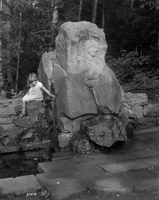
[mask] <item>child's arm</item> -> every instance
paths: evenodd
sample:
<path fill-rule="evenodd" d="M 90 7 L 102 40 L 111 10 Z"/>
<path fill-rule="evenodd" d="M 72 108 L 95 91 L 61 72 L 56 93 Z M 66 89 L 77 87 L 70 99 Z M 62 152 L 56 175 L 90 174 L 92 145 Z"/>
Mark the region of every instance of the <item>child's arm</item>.
<path fill-rule="evenodd" d="M 55 98 L 55 95 L 52 94 L 42 85 L 41 89 L 49 95 L 50 97 Z"/>

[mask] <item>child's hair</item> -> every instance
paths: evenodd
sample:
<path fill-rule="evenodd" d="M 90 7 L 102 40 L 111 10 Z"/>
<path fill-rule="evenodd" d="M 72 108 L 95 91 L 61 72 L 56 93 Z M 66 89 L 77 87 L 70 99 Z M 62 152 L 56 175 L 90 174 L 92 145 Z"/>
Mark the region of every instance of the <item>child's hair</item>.
<path fill-rule="evenodd" d="M 37 74 L 33 73 L 31 73 L 28 78 L 28 82 L 37 81 L 38 77 L 37 78 Z"/>

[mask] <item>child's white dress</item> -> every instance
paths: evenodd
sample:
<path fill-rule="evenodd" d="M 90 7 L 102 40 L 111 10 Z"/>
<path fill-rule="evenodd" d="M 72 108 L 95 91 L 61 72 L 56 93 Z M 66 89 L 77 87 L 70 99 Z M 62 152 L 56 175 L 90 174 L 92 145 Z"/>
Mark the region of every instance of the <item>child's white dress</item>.
<path fill-rule="evenodd" d="M 43 84 L 40 82 L 38 80 L 35 86 L 30 88 L 28 92 L 22 99 L 22 100 L 26 102 L 34 100 L 37 101 L 42 101 L 43 99 L 43 92 L 41 88 L 42 88 Z"/>

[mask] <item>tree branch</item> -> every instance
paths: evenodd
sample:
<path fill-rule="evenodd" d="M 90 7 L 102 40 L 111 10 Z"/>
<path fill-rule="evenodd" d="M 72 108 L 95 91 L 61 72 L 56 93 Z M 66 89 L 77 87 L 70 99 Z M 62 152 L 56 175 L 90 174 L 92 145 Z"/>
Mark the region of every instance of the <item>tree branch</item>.
<path fill-rule="evenodd" d="M 11 5 L 5 0 L 2 0 L 3 2 L 10 10 L 11 12 L 12 8 Z"/>
<path fill-rule="evenodd" d="M 0 15 L 4 15 L 10 17 L 11 18 L 13 16 L 7 13 L 3 13 L 5 12 L 0 11 Z"/>

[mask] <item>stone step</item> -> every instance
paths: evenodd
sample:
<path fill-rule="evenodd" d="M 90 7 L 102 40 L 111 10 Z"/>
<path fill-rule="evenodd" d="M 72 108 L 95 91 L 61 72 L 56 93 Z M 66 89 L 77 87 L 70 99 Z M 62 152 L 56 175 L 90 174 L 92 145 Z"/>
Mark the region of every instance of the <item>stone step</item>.
<path fill-rule="evenodd" d="M 121 162 L 115 163 L 110 164 L 100 165 L 101 168 L 112 174 L 116 173 L 120 173 L 129 171 L 136 170 L 147 169 L 152 167 L 159 166 L 159 158 L 155 157 L 150 157 L 152 158 L 146 158 L 133 160 Z"/>
<path fill-rule="evenodd" d="M 90 190 L 94 191 L 94 190 L 106 192 L 130 193 L 132 190 L 131 184 L 121 175 L 117 175 L 109 176 L 106 175 L 101 178 L 97 177 L 89 179 L 89 178 L 82 175 L 77 173 L 79 172 L 73 173 L 72 174 L 70 169 L 69 171 L 69 175 L 65 172 L 60 173 L 60 171 L 57 175 L 55 172 L 48 173 L 38 174 L 36 176 L 40 184 L 50 192 L 53 198 L 53 199 L 57 199 L 68 198 L 73 195 L 77 194 L 83 191 Z"/>
<path fill-rule="evenodd" d="M 42 188 L 41 186 L 34 175 L 27 175 L 29 176 L 24 176 L 13 178 L 0 179 L 0 199 L 2 196 L 11 195 L 21 195 L 29 193 L 36 193 L 38 190 Z"/>
<path fill-rule="evenodd" d="M 72 195 L 76 194 L 87 189 L 92 190 L 102 191 L 108 193 L 116 192 L 119 193 L 130 193 L 134 191 L 146 191 L 150 192 L 155 191 L 159 189 L 159 178 L 158 176 L 159 172 L 159 168 L 144 169 L 139 167 L 141 169 L 133 171 L 129 171 L 126 173 L 115 173 L 110 175 L 107 173 L 99 174 L 96 170 L 96 176 L 92 176 L 92 169 L 90 164 L 90 170 L 85 170 L 85 174 L 80 170 L 82 166 L 78 165 L 80 166 L 76 169 L 65 169 L 67 170 L 60 169 L 56 171 L 46 173 L 38 174 L 36 176 L 40 184 L 45 188 L 51 193 L 53 198 L 59 199 L 63 198 L 67 198 Z M 50 171 L 50 161 L 45 164 L 48 165 Z M 62 165 L 64 164 L 62 161 L 58 163 Z M 144 159 L 140 160 L 145 164 Z M 51 163 L 56 165 L 56 161 Z M 136 161 L 132 162 L 136 164 Z M 46 167 L 45 165 L 45 169 L 49 169 Z M 155 158 L 149 160 L 155 159 Z"/>
<path fill-rule="evenodd" d="M 77 169 L 79 166 L 79 164 L 71 162 L 72 161 L 66 160 L 57 160 L 54 162 L 50 162 L 38 163 L 38 170 L 40 173 L 47 172 L 51 172 L 64 171 L 70 169 Z"/>
<path fill-rule="evenodd" d="M 45 188 L 51 193 L 52 199 L 59 200 L 61 199 L 71 197 L 69 196 L 74 195 L 83 191 L 86 191 L 88 188 L 88 180 L 84 179 L 79 176 L 80 177 L 73 177 L 67 176 L 69 177 L 64 177 L 52 178 L 51 174 L 44 174 L 41 176 L 42 175 L 37 175 L 37 178 L 40 184 Z"/>

